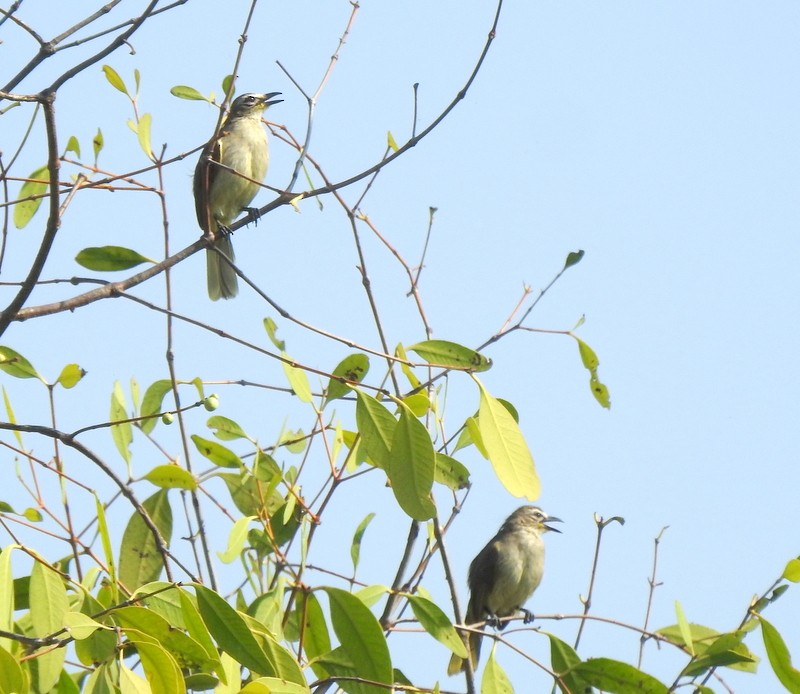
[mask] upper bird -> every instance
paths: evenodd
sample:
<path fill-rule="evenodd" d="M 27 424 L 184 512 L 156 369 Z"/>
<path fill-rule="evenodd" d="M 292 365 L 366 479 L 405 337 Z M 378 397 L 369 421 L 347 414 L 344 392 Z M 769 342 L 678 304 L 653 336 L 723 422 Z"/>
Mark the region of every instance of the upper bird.
<path fill-rule="evenodd" d="M 551 527 L 547 523 L 560 522 L 559 518 L 548 515 L 537 506 L 521 506 L 506 519 L 497 533 L 477 555 L 470 565 L 468 579 L 470 597 L 464 623 L 469 625 L 485 621 L 494 622 L 499 630 L 506 624 L 497 620 L 511 616 L 520 609 L 525 612 L 526 623 L 533 616 L 522 607 L 540 584 L 544 568 L 544 546 L 542 535 L 548 531 L 560 532 L 557 528 Z M 477 667 L 482 636 L 478 633 L 469 633 L 469 651 L 473 670 Z M 447 672 L 452 675 L 466 668 L 466 661 L 453 654 Z"/>
<path fill-rule="evenodd" d="M 205 147 L 196 166 L 194 177 L 194 191 L 196 210 L 199 225 L 204 232 L 213 234 L 215 238 L 214 247 L 223 253 L 233 262 L 234 256 L 229 227 L 240 213 L 246 209 L 255 196 L 267 173 L 269 158 L 267 134 L 261 123 L 262 111 L 283 100 L 274 98 L 279 92 L 262 94 L 246 93 L 233 100 L 229 114 L 217 134 Z M 207 281 L 209 297 L 213 300 L 233 298 L 239 292 L 236 272 L 213 248 L 207 251 Z"/>

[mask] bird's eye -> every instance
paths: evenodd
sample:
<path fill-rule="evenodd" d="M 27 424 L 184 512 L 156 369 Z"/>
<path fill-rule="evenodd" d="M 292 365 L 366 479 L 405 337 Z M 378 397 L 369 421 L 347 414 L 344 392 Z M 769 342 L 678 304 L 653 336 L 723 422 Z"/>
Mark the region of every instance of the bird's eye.
<path fill-rule="evenodd" d="M 255 97 L 251 95 L 250 94 L 247 98 L 247 102 L 250 103 L 254 103 L 255 101 Z"/>

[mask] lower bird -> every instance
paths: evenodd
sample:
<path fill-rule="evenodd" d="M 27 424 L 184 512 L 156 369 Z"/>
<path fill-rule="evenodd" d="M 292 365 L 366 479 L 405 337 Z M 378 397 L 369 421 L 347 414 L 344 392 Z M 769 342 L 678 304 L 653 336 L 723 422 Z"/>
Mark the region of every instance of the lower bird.
<path fill-rule="evenodd" d="M 263 110 L 283 100 L 274 98 L 279 92 L 262 94 L 254 93 L 243 94 L 233 101 L 229 115 L 216 135 L 205 147 L 196 166 L 194 177 L 194 191 L 197 219 L 201 229 L 215 237 L 214 246 L 232 262 L 234 257 L 229 227 L 242 211 L 246 210 L 258 191 L 266 175 L 269 161 L 269 149 L 266 131 L 260 123 Z M 233 298 L 239 292 L 236 271 L 216 250 L 209 248 L 207 252 L 207 276 L 208 294 L 212 300 Z"/>
<path fill-rule="evenodd" d="M 504 628 L 506 622 L 498 621 L 522 610 L 525 614 L 526 622 L 532 620 L 532 614 L 522 607 L 540 584 L 543 575 L 545 550 L 542 535 L 548 531 L 561 532 L 547 523 L 562 522 L 559 518 L 547 514 L 536 506 L 522 506 L 512 513 L 505 521 L 497 533 L 477 555 L 470 565 L 468 579 L 470 597 L 464 623 L 470 625 L 482 622 L 493 623 L 499 629 Z M 481 633 L 471 632 L 468 637 L 469 652 L 473 670 L 477 667 L 482 637 Z M 466 669 L 466 660 L 453 655 L 447 671 L 451 675 Z"/>

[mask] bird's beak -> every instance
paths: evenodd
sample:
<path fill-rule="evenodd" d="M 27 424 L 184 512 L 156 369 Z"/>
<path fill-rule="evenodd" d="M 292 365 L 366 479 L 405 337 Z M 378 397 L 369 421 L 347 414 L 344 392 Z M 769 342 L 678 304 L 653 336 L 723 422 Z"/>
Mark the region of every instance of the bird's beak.
<path fill-rule="evenodd" d="M 561 531 L 554 527 L 550 527 L 547 523 L 556 522 L 564 522 L 559 517 L 549 516 L 543 525 L 547 530 L 556 532 L 561 533 Z"/>
<path fill-rule="evenodd" d="M 281 92 L 271 92 L 273 93 L 268 93 L 264 95 L 263 100 L 265 109 L 283 101 L 283 99 L 274 99 L 274 97 L 281 95 Z"/>

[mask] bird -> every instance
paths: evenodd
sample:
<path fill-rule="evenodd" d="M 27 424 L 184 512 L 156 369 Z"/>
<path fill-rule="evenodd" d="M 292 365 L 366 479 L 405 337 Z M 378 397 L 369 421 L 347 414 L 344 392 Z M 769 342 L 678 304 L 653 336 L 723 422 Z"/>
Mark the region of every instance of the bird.
<path fill-rule="evenodd" d="M 263 110 L 284 100 L 275 98 L 280 92 L 265 93 L 246 93 L 234 99 L 228 116 L 215 136 L 205 145 L 195 169 L 193 185 L 198 226 L 207 234 L 214 236 L 214 246 L 233 262 L 234 256 L 229 227 L 242 211 L 247 210 L 266 175 L 269 161 L 269 149 L 266 131 L 261 124 Z M 207 248 L 207 281 L 209 297 L 213 300 L 234 298 L 238 292 L 237 276 L 232 266 L 213 248 Z"/>
<path fill-rule="evenodd" d="M 470 597 L 464 623 L 468 625 L 485 622 L 503 630 L 506 623 L 500 619 L 512 616 L 517 611 L 524 611 L 526 624 L 534 618 L 523 606 L 540 584 L 543 575 L 545 550 L 542 535 L 548 531 L 561 532 L 547 523 L 562 522 L 559 518 L 549 515 L 536 506 L 525 505 L 514 511 L 504 522 L 497 533 L 476 556 L 470 564 L 468 578 Z M 468 647 L 473 670 L 477 667 L 482 636 L 479 632 L 469 632 Z M 466 660 L 453 654 L 448 669 L 448 674 L 452 675 L 466 669 Z"/>

